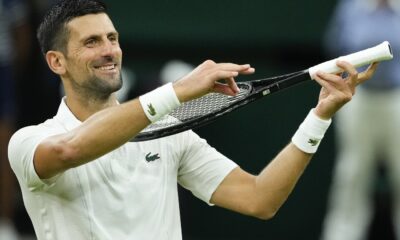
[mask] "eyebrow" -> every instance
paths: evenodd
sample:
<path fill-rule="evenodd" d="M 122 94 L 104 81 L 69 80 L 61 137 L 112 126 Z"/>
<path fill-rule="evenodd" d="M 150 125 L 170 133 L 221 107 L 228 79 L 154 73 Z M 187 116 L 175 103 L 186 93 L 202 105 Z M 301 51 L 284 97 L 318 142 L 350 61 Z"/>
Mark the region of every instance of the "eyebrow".
<path fill-rule="evenodd" d="M 119 37 L 119 33 L 116 31 L 114 31 L 109 33 L 108 32 L 107 36 L 114 36 Z"/>
<path fill-rule="evenodd" d="M 91 35 L 83 37 L 81 40 L 81 42 L 84 42 L 89 39 L 101 39 L 101 34 L 91 34 Z M 118 38 L 119 34 L 117 31 L 113 31 L 111 32 L 110 32 L 106 34 L 108 36 L 106 37 L 113 36 L 117 36 Z"/>

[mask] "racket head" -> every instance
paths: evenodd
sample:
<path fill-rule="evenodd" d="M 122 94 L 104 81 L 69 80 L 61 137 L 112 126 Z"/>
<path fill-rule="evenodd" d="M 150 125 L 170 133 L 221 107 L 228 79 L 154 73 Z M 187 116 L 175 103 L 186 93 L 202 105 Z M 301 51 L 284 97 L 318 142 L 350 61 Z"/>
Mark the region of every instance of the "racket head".
<path fill-rule="evenodd" d="M 198 127 L 202 126 L 207 123 L 211 122 L 212 120 L 233 110 L 233 106 L 237 105 L 252 93 L 253 88 L 250 83 L 242 82 L 244 83 L 237 83 L 240 92 L 234 96 L 230 96 L 218 93 L 210 93 L 197 99 L 184 103 L 173 111 L 156 122 L 152 123 L 140 132 L 132 141 L 142 141 L 154 139 L 167 136 Z"/>
<path fill-rule="evenodd" d="M 288 74 L 272 77 L 244 82 L 238 82 L 237 85 L 240 90 L 238 94 L 234 96 L 230 96 L 218 93 L 210 93 L 197 99 L 184 103 L 169 114 L 144 129 L 130 141 L 145 141 L 172 135 L 189 129 L 193 129 L 207 124 L 224 115 L 264 96 L 290 86 L 290 82 L 298 81 L 300 82 L 310 78 L 306 70 Z M 284 86 L 281 84 L 287 84 Z"/>

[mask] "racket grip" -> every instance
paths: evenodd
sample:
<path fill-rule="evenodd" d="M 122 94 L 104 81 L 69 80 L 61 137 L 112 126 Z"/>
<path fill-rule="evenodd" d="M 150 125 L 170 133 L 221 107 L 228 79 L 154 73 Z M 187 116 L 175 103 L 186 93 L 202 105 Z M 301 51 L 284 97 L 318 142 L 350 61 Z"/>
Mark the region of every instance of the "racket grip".
<path fill-rule="evenodd" d="M 311 79 L 314 79 L 315 74 L 317 71 L 321 71 L 333 74 L 343 72 L 343 70 L 335 65 L 338 60 L 348 61 L 348 62 L 356 67 L 364 66 L 373 62 L 377 62 L 387 60 L 391 60 L 393 57 L 392 49 L 388 41 L 385 41 L 380 44 L 370 48 L 354 53 L 344 56 L 339 57 L 322 63 L 309 68 L 309 72 Z"/>

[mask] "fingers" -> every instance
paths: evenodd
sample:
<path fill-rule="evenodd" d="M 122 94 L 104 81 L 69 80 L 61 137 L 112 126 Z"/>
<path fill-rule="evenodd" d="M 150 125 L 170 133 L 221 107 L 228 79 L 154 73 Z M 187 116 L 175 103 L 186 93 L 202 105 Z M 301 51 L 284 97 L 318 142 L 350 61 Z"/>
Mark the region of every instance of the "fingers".
<path fill-rule="evenodd" d="M 251 71 L 249 72 L 254 72 L 254 68 L 251 67 L 250 64 L 244 64 L 240 65 L 231 63 L 218 63 L 217 66 L 222 69 L 228 71 L 236 71 L 242 73 L 242 72 L 246 72 Z"/>
<path fill-rule="evenodd" d="M 316 108 L 319 113 L 319 116 L 325 119 L 331 118 L 346 102 L 350 101 L 355 92 L 355 88 L 350 82 L 344 81 L 342 77 L 338 75 L 318 71 L 315 75 L 314 79 L 322 86 L 318 103 Z M 354 75 L 354 71 L 352 74 Z"/>
<path fill-rule="evenodd" d="M 243 69 L 237 72 L 231 72 L 233 76 L 229 77 L 219 77 L 219 79 L 221 79 L 225 81 L 228 86 L 229 86 L 230 90 L 228 91 L 229 93 L 226 93 L 224 94 L 232 95 L 236 95 L 240 90 L 238 87 L 234 78 L 240 74 L 251 74 L 255 72 L 255 69 L 251 67 L 249 67 L 251 66 L 247 64 L 240 67 Z M 216 83 L 215 87 L 224 87 L 224 90 L 226 87 L 222 84 Z M 230 92 L 233 92 L 233 94 L 231 94 Z"/>
<path fill-rule="evenodd" d="M 248 75 L 249 74 L 253 74 L 255 71 L 255 69 L 251 67 L 247 69 L 240 72 L 240 74 Z"/>
<path fill-rule="evenodd" d="M 215 62 L 211 60 L 207 60 L 201 65 L 204 65 L 205 68 L 208 68 L 216 70 L 227 71 L 237 72 L 239 74 L 251 74 L 255 72 L 255 69 L 250 66 L 250 64 L 242 64 L 242 65 L 231 63 L 215 63 Z"/>
<path fill-rule="evenodd" d="M 230 95 L 236 95 L 239 91 L 239 89 L 234 78 L 241 74 L 251 74 L 255 72 L 255 69 L 248 64 L 238 65 L 240 64 L 226 63 L 216 63 L 210 59 L 201 64 L 189 73 L 174 83 L 174 88 L 179 100 L 184 102 L 192 100 L 202 96 L 210 92 L 217 92 Z M 224 80 L 224 83 L 219 82 Z"/>
<path fill-rule="evenodd" d="M 354 74 L 353 75 L 358 73 L 354 66 L 348 62 L 346 61 L 338 60 L 336 63 L 336 65 L 344 70 L 350 74 Z"/>
<path fill-rule="evenodd" d="M 233 77 L 231 78 L 225 79 L 226 82 L 232 91 L 234 91 L 235 94 L 239 93 L 240 90 L 237 85 L 236 82 Z"/>
<path fill-rule="evenodd" d="M 344 61 L 337 61 L 337 66 L 344 70 L 344 72 L 348 72 L 347 77 L 343 78 L 340 74 L 332 74 L 326 73 L 319 71 L 316 73 L 314 78 L 322 87 L 320 94 L 318 103 L 316 107 L 316 111 L 318 111 L 320 117 L 326 118 L 330 118 L 345 104 L 350 101 L 355 93 L 356 86 L 371 78 L 377 68 L 378 64 L 376 63 L 371 64 L 367 70 L 363 72 L 358 73 L 355 67 L 349 63 Z"/>
<path fill-rule="evenodd" d="M 359 74 L 359 77 L 358 84 L 362 83 L 371 78 L 375 72 L 379 64 L 378 62 L 374 62 L 376 63 L 372 63 L 368 68 L 368 69 L 363 72 Z"/>
<path fill-rule="evenodd" d="M 347 80 L 349 84 L 350 84 L 355 87 L 357 85 L 362 83 L 371 78 L 375 72 L 379 64 L 378 62 L 372 63 L 364 72 L 358 73 L 354 66 L 347 62 L 343 61 L 338 61 L 336 66 L 340 67 L 349 73 Z"/>
<path fill-rule="evenodd" d="M 352 87 L 354 87 L 358 85 L 359 83 L 359 79 L 358 72 L 355 67 L 351 64 L 345 61 L 340 61 L 340 60 L 336 62 L 337 66 L 341 68 L 346 72 L 348 73 L 348 77 L 346 79 L 347 83 Z"/>
<path fill-rule="evenodd" d="M 230 95 L 234 95 L 238 93 L 239 89 L 236 83 L 234 78 L 240 74 L 251 74 L 255 72 L 255 69 L 250 66 L 250 64 L 245 64 L 241 65 L 230 63 L 216 63 L 212 61 L 208 60 L 203 64 L 210 68 L 210 79 L 213 83 L 212 91 Z M 224 80 L 226 84 L 218 83 L 219 80 Z"/>
<path fill-rule="evenodd" d="M 334 87 L 336 86 L 331 83 L 339 83 L 343 81 L 341 77 L 337 75 L 327 73 L 318 71 L 315 75 L 315 80 L 323 87 L 329 91 L 333 91 L 337 88 Z"/>
<path fill-rule="evenodd" d="M 238 87 L 237 90 L 234 91 L 231 87 L 226 84 L 220 83 L 217 82 L 214 86 L 213 92 L 215 92 L 231 96 L 235 96 L 239 91 Z"/>
<path fill-rule="evenodd" d="M 230 88 L 230 91 L 228 91 L 233 93 L 233 96 L 234 95 L 238 93 L 240 91 L 238 87 L 234 78 L 235 77 L 238 75 L 238 72 L 229 72 L 225 71 L 223 72 L 219 72 L 219 74 L 217 78 L 218 79 L 224 80 L 226 84 L 215 82 L 213 89 L 213 91 L 216 91 L 218 86 L 218 89 L 222 89 L 219 87 L 224 86 L 226 86 L 223 88 Z M 228 95 L 232 95 L 232 94 L 228 94 Z M 222 91 L 221 93 L 223 93 Z"/>

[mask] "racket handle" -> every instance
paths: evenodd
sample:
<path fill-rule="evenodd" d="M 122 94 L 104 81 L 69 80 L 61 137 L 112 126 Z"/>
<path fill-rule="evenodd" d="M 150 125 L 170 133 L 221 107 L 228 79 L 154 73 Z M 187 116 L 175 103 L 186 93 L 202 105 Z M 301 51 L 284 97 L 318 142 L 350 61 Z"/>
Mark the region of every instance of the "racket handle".
<path fill-rule="evenodd" d="M 391 60 L 393 57 L 392 49 L 388 41 L 385 41 L 380 44 L 376 46 L 354 53 L 344 56 L 339 57 L 335 59 L 327 61 L 309 68 L 309 73 L 311 78 L 314 79 L 314 76 L 317 71 L 321 71 L 329 73 L 334 73 L 332 74 L 343 72 L 341 68 L 337 67 L 336 64 L 337 60 L 343 60 L 348 62 L 357 67 L 363 66 L 369 64 L 373 62 L 377 62 L 387 60 Z"/>

